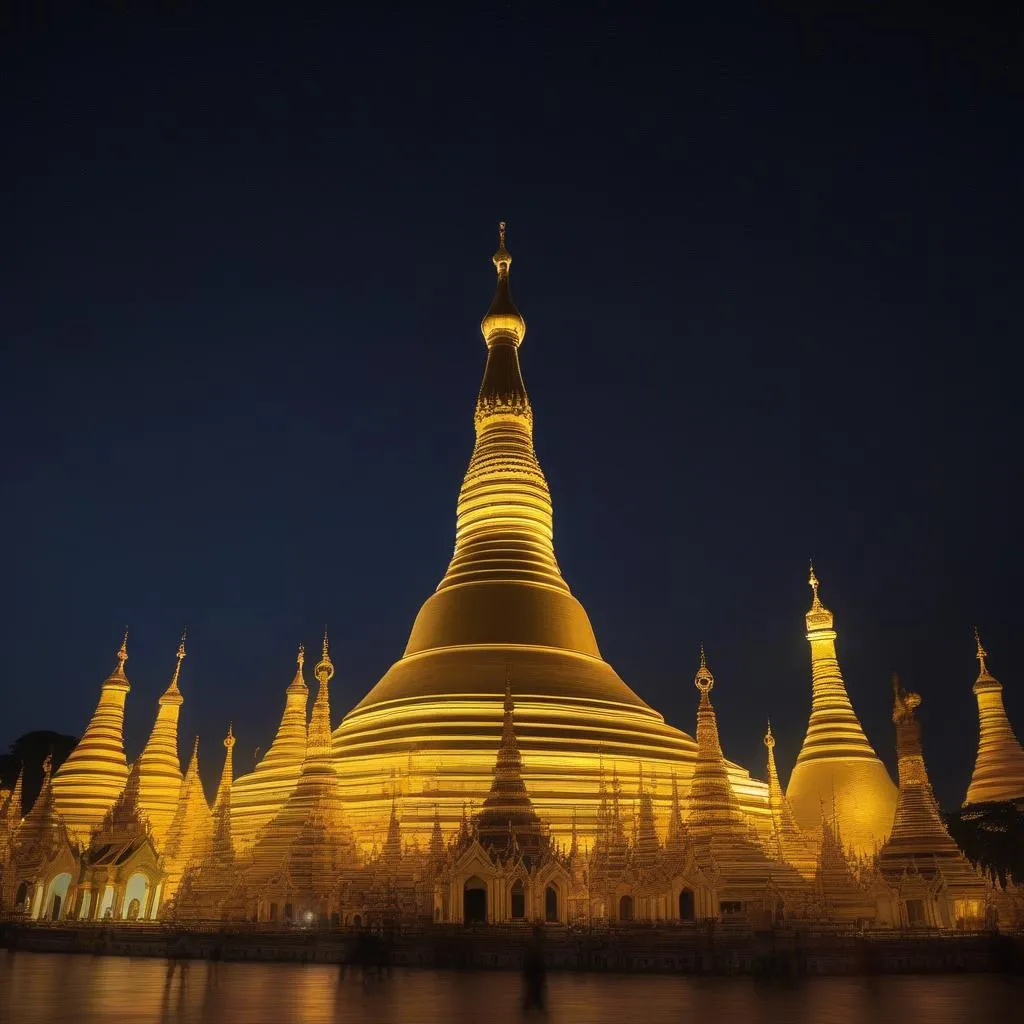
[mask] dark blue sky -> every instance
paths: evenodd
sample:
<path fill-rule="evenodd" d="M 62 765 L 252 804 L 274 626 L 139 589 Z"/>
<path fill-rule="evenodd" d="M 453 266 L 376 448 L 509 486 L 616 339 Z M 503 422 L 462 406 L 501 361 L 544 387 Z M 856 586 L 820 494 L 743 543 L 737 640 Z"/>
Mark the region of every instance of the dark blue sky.
<path fill-rule="evenodd" d="M 787 776 L 809 714 L 806 563 L 812 555 L 837 622 L 847 684 L 873 744 L 892 766 L 889 672 L 922 693 L 925 750 L 941 801 L 961 801 L 977 745 L 972 625 L 979 622 L 1018 731 L 1024 729 L 1020 517 L 1020 23 L 1010 15 L 769 15 L 745 8 L 645 16 L 602 5 L 585 16 L 534 19 L 518 5 L 459 19 L 434 12 L 204 20 L 119 14 L 21 22 L 5 35 L 3 202 L 2 493 L 4 607 L 0 616 L 1 745 L 32 728 L 82 731 L 127 622 L 130 627 L 128 753 L 142 747 L 184 623 L 189 628 L 181 735 L 203 734 L 207 779 L 217 774 L 227 719 L 234 718 L 239 771 L 276 728 L 299 639 L 312 646 L 327 621 L 339 670 L 331 691 L 336 719 L 401 655 L 415 611 L 443 573 L 453 545 L 455 499 L 472 444 L 472 408 L 486 352 L 476 326 L 492 295 L 496 220 L 507 218 L 516 299 L 530 326 L 521 356 L 555 508 L 556 548 L 565 576 L 590 613 L 605 657 L 674 724 L 693 732 L 697 643 L 708 649 L 725 752 L 762 775 L 764 718 L 771 714 Z"/>

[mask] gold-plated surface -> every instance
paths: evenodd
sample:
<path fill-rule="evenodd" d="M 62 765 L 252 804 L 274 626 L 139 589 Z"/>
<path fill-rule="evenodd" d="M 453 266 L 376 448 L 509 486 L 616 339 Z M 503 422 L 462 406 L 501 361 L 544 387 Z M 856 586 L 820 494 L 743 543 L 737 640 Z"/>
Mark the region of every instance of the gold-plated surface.
<path fill-rule="evenodd" d="M 789 803 L 781 787 L 774 755 L 775 740 L 769 722 L 764 741 L 767 751 L 769 799 L 773 823 L 773 854 L 783 861 L 793 866 L 807 880 L 814 879 L 818 866 L 818 852 L 813 836 L 800 828 L 796 821 Z"/>
<path fill-rule="evenodd" d="M 299 644 L 296 673 L 286 692 L 285 707 L 278 730 L 271 746 L 252 772 L 235 780 L 232 793 L 232 825 L 237 849 L 243 853 L 251 849 L 258 833 L 284 804 L 295 787 L 306 755 L 308 688 L 303 675 L 304 647 Z"/>
<path fill-rule="evenodd" d="M 125 701 L 131 687 L 123 669 L 127 656 L 127 630 L 117 656 L 116 668 L 102 685 L 99 703 L 81 739 L 53 777 L 53 791 L 56 807 L 74 840 L 86 844 L 91 830 L 98 825 L 123 789 L 128 776 L 128 766 L 124 748 L 123 731 Z"/>
<path fill-rule="evenodd" d="M 211 811 L 206 799 L 199 773 L 198 756 L 199 736 L 194 739 L 193 752 L 181 786 L 178 803 L 162 852 L 167 871 L 164 896 L 165 900 L 170 900 L 176 893 L 184 872 L 191 866 L 197 865 L 210 853 L 213 831 L 213 820 Z"/>
<path fill-rule="evenodd" d="M 139 775 L 139 806 L 141 814 L 148 820 L 157 849 L 162 850 L 177 807 L 182 781 L 182 775 L 178 750 L 178 719 L 183 697 L 179 688 L 179 680 L 182 662 L 185 657 L 185 637 L 183 633 L 177 652 L 175 668 L 168 688 L 159 699 L 158 713 L 150 737 L 138 759 Z"/>
<path fill-rule="evenodd" d="M 517 737 L 523 752 L 525 780 L 537 810 L 559 838 L 568 839 L 574 808 L 578 813 L 580 835 L 591 839 L 597 826 L 599 780 L 603 763 L 634 782 L 643 766 L 665 781 L 674 773 L 687 786 L 697 750 L 691 737 L 667 724 L 602 659 L 589 618 L 562 576 L 554 552 L 551 496 L 532 443 L 534 415 L 521 375 L 518 352 L 525 335 L 525 322 L 511 299 L 508 252 L 502 227 L 493 263 L 498 273 L 495 297 L 480 326 L 487 345 L 487 359 L 474 416 L 476 442 L 458 498 L 454 554 L 444 576 L 415 619 L 404 655 L 335 730 L 334 749 L 352 823 L 364 847 L 382 841 L 389 810 L 386 780 L 399 776 L 403 800 L 403 828 L 408 838 L 428 841 L 436 803 L 445 829 L 457 827 L 464 802 L 480 802 L 489 790 L 493 751 L 502 733 L 505 672 L 515 681 Z M 771 828 L 766 786 L 736 766 L 728 768 L 743 809 Z M 652 798 L 658 820 L 667 823 L 671 797 L 665 785 Z"/>
<path fill-rule="evenodd" d="M 809 581 L 813 594 L 812 605 L 806 616 L 807 636 L 810 645 L 812 672 L 812 707 L 807 732 L 787 787 L 787 796 L 797 823 L 808 832 L 818 830 L 822 804 L 835 805 L 838 824 L 844 840 L 857 855 L 870 856 L 885 839 L 891 827 L 896 804 L 896 790 L 884 766 L 869 743 L 853 709 L 837 659 L 833 615 L 819 600 L 819 583 L 812 566 Z"/>
<path fill-rule="evenodd" d="M 989 672 L 986 663 L 987 652 L 982 645 L 980 636 L 975 629 L 979 674 L 972 688 L 978 702 L 979 722 L 979 741 L 977 757 L 964 805 L 994 802 L 1024 802 L 1024 749 L 1014 733 L 1003 703 L 1002 686 Z"/>

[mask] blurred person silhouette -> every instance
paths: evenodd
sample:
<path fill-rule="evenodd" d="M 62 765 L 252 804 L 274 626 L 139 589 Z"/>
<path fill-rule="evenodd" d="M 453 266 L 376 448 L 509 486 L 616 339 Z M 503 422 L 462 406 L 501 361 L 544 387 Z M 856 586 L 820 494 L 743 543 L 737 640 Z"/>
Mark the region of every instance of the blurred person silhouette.
<path fill-rule="evenodd" d="M 544 953 L 544 935 L 542 926 L 538 923 L 534 925 L 531 936 L 524 951 L 523 964 L 523 979 L 524 983 L 523 1002 L 523 1012 L 529 1012 L 533 1010 L 544 1011 L 546 1003 L 546 967 Z"/>

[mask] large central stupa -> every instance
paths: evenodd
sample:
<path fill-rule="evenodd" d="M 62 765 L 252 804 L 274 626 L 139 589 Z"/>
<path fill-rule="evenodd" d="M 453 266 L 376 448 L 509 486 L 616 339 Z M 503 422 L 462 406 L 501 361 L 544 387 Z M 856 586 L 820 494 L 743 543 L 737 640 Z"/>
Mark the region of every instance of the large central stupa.
<path fill-rule="evenodd" d="M 519 353 L 527 325 L 512 300 L 509 279 L 511 261 L 502 224 L 496 253 L 497 291 L 481 325 L 488 358 L 475 409 L 476 442 L 458 498 L 455 551 L 445 575 L 418 613 L 403 655 L 334 732 L 334 750 L 351 818 L 364 845 L 383 833 L 396 792 L 403 810 L 403 832 L 426 839 L 437 808 L 449 828 L 487 794 L 495 750 L 501 735 L 506 682 L 514 696 L 527 785 L 541 816 L 567 838 L 574 809 L 582 832 L 596 822 L 600 777 L 616 775 L 627 798 L 642 770 L 645 780 L 655 779 L 658 815 L 667 821 L 674 778 L 685 793 L 695 763 L 696 745 L 692 737 L 670 726 L 631 689 L 602 657 L 589 618 L 562 576 L 554 553 L 551 496 L 533 445 L 534 413 L 520 372 Z M 766 786 L 733 764 L 729 772 L 741 804 L 761 829 L 771 827 Z"/>

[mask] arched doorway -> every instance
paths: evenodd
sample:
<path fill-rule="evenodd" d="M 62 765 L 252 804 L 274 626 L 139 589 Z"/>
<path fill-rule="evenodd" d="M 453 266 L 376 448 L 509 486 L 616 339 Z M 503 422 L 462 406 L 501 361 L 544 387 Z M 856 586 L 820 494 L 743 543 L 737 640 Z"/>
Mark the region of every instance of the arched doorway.
<path fill-rule="evenodd" d="M 693 891 L 687 888 L 685 888 L 680 891 L 678 903 L 679 915 L 680 920 L 685 921 L 695 921 L 695 900 Z"/>
<path fill-rule="evenodd" d="M 59 920 L 61 916 L 64 902 L 71 882 L 71 873 L 65 872 L 54 877 L 49 884 L 43 906 L 43 916 L 47 919 L 53 921 Z"/>
<path fill-rule="evenodd" d="M 513 884 L 511 890 L 511 916 L 513 920 L 521 920 L 525 918 L 525 894 L 522 880 L 517 879 Z"/>
<path fill-rule="evenodd" d="M 15 903 L 16 909 L 21 910 L 23 909 L 27 899 L 29 886 L 27 881 L 22 881 L 18 887 L 16 892 Z"/>
<path fill-rule="evenodd" d="M 362 928 L 362 918 L 360 914 L 356 914 L 353 919 L 353 926 L 357 928 Z"/>
<path fill-rule="evenodd" d="M 473 876 L 464 883 L 464 924 L 470 924 L 487 923 L 487 891 L 485 882 L 477 876 Z"/>
<path fill-rule="evenodd" d="M 126 885 L 123 899 L 121 915 L 124 919 L 135 920 L 142 916 L 149 890 L 149 881 L 146 875 L 140 872 L 136 872 L 129 879 Z M 137 904 L 135 908 L 135 917 L 128 917 L 133 904 Z"/>
<path fill-rule="evenodd" d="M 558 893 L 555 885 L 549 884 L 545 890 L 545 920 L 549 923 L 556 923 L 558 920 Z"/>
<path fill-rule="evenodd" d="M 619 905 L 619 920 L 626 922 L 634 920 L 634 903 L 631 895 L 624 895 L 620 898 Z"/>

